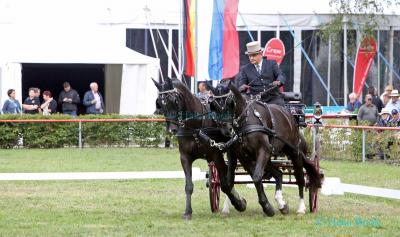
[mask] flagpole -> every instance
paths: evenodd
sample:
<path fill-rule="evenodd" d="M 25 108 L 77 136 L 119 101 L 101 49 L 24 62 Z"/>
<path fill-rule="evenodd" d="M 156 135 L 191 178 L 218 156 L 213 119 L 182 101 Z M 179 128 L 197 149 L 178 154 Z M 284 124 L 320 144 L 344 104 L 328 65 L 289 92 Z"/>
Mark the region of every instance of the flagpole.
<path fill-rule="evenodd" d="M 195 0 L 195 71 L 193 87 L 192 91 L 196 94 L 197 94 L 197 88 L 198 74 L 199 76 L 198 69 L 198 0 Z"/>

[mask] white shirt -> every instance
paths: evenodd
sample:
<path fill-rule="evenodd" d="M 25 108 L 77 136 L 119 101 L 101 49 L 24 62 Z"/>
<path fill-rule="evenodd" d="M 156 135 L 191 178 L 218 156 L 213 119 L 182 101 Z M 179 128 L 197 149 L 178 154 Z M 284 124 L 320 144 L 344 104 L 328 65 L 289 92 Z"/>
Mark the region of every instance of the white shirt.
<path fill-rule="evenodd" d="M 389 103 L 385 106 L 386 110 L 387 108 L 390 113 L 391 113 L 393 109 L 398 109 L 396 110 L 400 112 L 400 100 L 398 99 L 394 104 L 392 101 L 388 102 Z"/>
<path fill-rule="evenodd" d="M 92 91 L 94 95 L 95 101 L 96 99 L 95 108 L 99 110 L 100 108 L 101 110 L 101 100 L 99 94 L 96 92 L 94 92 Z"/>

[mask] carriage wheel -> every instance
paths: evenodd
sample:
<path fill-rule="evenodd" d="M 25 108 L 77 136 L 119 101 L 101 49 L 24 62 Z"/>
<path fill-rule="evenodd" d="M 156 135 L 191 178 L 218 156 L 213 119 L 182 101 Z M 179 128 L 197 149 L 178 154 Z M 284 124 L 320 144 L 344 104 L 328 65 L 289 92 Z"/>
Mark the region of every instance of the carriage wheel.
<path fill-rule="evenodd" d="M 219 211 L 220 191 L 221 187 L 220 186 L 220 181 L 218 171 L 216 167 L 214 162 L 210 162 L 209 165 L 208 184 L 209 190 L 209 194 L 211 210 L 214 213 Z"/>

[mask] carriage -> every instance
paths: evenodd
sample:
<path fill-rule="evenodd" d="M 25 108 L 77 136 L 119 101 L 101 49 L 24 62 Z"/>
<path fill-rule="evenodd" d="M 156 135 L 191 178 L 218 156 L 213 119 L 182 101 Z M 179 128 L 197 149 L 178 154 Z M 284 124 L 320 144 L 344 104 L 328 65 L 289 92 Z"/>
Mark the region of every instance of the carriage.
<path fill-rule="evenodd" d="M 219 211 L 220 201 L 220 180 L 218 172 L 213 161 L 208 164 L 209 169 L 206 173 L 206 186 L 209 190 L 209 195 L 211 211 L 214 213 Z M 285 92 L 284 91 L 283 96 L 285 100 L 285 107 L 295 118 L 300 127 L 306 127 L 304 113 L 305 105 L 301 103 L 301 93 Z M 285 178 L 282 182 L 282 184 L 291 185 L 297 185 L 294 175 L 293 165 L 292 162 L 285 157 L 281 157 L 275 156 L 273 160 L 271 160 L 273 166 L 281 172 Z M 314 124 L 313 128 L 314 130 L 313 152 L 309 158 L 314 164 L 322 178 L 323 176 L 323 170 L 320 169 L 320 140 L 318 134 L 318 128 L 320 124 Z M 309 180 L 306 172 L 305 175 L 306 187 L 309 193 L 309 209 L 311 213 L 316 213 L 318 209 L 318 189 L 309 186 Z M 235 171 L 235 176 L 247 176 L 249 175 L 239 163 Z M 253 180 L 242 180 L 233 182 L 236 184 L 252 184 Z M 263 183 L 270 184 L 274 184 L 275 180 L 267 179 L 263 179 Z"/>

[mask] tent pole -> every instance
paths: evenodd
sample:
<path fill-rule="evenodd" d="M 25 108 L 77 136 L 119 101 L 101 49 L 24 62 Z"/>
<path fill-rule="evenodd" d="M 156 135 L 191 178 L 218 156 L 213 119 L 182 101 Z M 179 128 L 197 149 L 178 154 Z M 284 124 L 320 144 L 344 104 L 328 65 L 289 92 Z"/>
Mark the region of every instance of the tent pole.
<path fill-rule="evenodd" d="M 327 77 L 327 84 L 328 90 L 330 93 L 331 89 L 331 49 L 332 43 L 331 36 L 329 36 L 328 45 L 328 60 Z M 327 106 L 330 106 L 330 101 L 329 94 L 327 94 Z"/>
<path fill-rule="evenodd" d="M 172 30 L 171 27 L 168 31 L 168 77 L 171 78 L 172 78 L 172 72 L 171 68 L 172 60 Z M 175 73 L 178 73 L 176 70 Z"/>
<path fill-rule="evenodd" d="M 377 89 L 376 94 L 377 92 L 379 96 L 380 94 L 380 90 L 381 92 L 380 85 L 381 76 L 380 73 L 381 75 L 380 68 L 380 58 L 378 54 L 377 61 L 377 73 L 378 71 L 377 80 Z M 380 31 L 378 28 L 377 33 L 377 50 L 379 53 L 380 49 Z"/>
<path fill-rule="evenodd" d="M 343 77 L 344 85 L 344 105 L 347 105 L 348 86 L 347 73 L 347 21 L 345 18 L 343 21 L 344 26 L 343 27 L 344 31 L 343 38 L 343 69 L 344 73 Z"/>
<path fill-rule="evenodd" d="M 182 0 L 179 1 L 180 17 L 180 22 L 178 30 L 178 73 L 177 78 L 181 80 L 182 80 L 182 65 L 183 65 L 182 61 L 182 57 L 183 39 L 183 4 Z"/>
<path fill-rule="evenodd" d="M 389 31 L 389 64 L 392 65 L 393 65 L 393 49 L 394 39 L 393 41 L 394 35 L 393 26 L 390 26 Z M 390 70 L 389 77 L 389 84 L 393 85 L 393 70 Z"/>

